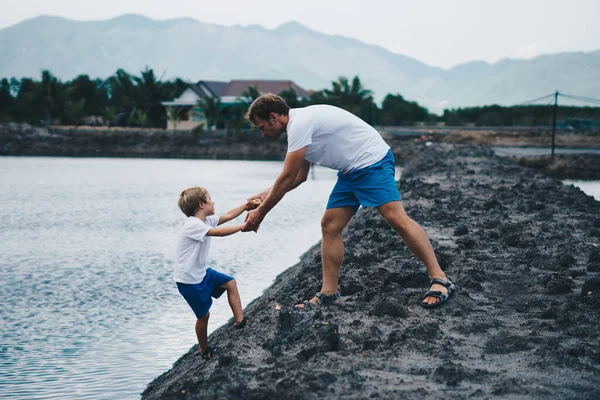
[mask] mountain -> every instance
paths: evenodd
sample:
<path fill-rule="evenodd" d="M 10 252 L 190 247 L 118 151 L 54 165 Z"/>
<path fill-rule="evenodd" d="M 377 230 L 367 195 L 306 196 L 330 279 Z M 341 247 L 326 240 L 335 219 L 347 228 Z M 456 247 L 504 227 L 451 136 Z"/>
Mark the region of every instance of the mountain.
<path fill-rule="evenodd" d="M 566 53 L 540 56 L 531 60 L 506 59 L 493 64 L 477 61 L 446 69 L 429 66 L 412 58 L 391 52 L 379 46 L 365 44 L 355 39 L 313 31 L 296 22 L 288 22 L 274 29 L 266 29 L 258 25 L 226 27 L 186 18 L 157 21 L 138 15 L 129 14 L 103 21 L 75 21 L 58 17 L 40 16 L 0 30 L 0 77 L 39 77 L 42 69 L 47 69 L 64 81 L 81 74 L 104 78 L 121 68 L 136 74 L 147 66 L 164 79 L 178 77 L 188 80 L 273 79 L 291 79 L 306 89 L 323 89 L 340 76 L 359 75 L 365 86 L 375 92 L 375 96 L 379 101 L 388 93 L 399 93 L 438 112 L 444 108 L 495 103 L 509 105 L 546 95 L 558 90 L 581 96 L 600 97 L 600 51 Z"/>

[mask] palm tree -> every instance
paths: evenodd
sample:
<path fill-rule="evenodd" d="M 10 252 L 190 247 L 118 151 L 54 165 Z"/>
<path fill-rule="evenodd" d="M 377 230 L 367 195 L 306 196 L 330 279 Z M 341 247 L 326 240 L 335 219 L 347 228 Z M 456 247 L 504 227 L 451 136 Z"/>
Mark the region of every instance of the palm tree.
<path fill-rule="evenodd" d="M 221 109 L 221 101 L 219 97 L 214 97 L 208 96 L 198 101 L 198 104 L 202 109 L 204 113 L 204 116 L 207 122 L 207 130 L 210 130 L 211 127 L 217 124 L 218 121 L 222 114 Z"/>
<path fill-rule="evenodd" d="M 52 116 L 52 112 L 55 108 L 59 107 L 60 97 L 60 82 L 47 70 L 42 70 L 42 78 L 40 83 L 41 95 L 41 100 L 45 110 L 46 114 L 46 126 L 50 125 Z"/>
<path fill-rule="evenodd" d="M 288 105 L 289 107 L 294 108 L 300 107 L 302 102 L 298 101 L 298 96 L 294 88 L 290 87 L 289 89 L 283 90 L 279 93 L 279 96 L 283 98 Z"/>
<path fill-rule="evenodd" d="M 355 76 L 350 84 L 347 78 L 342 76 L 338 81 L 332 82 L 332 90 L 325 89 L 326 96 L 336 105 L 358 115 L 365 102 L 372 102 L 372 91 L 368 90 L 363 87 L 359 77 Z"/>
<path fill-rule="evenodd" d="M 168 113 L 168 118 L 173 121 L 175 130 L 177 127 L 177 123 L 182 120 L 181 119 L 181 115 L 179 110 L 178 107 L 170 106 L 171 107 L 166 107 L 167 115 Z"/>
<path fill-rule="evenodd" d="M 252 102 L 261 95 L 256 85 L 254 86 L 249 86 L 242 94 L 242 98 L 248 99 L 252 100 L 249 102 Z"/>

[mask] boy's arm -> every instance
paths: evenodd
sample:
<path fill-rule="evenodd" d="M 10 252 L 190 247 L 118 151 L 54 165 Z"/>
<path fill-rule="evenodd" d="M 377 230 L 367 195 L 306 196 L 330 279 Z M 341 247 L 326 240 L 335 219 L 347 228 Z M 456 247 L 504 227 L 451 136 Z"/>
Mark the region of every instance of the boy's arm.
<path fill-rule="evenodd" d="M 206 236 L 212 236 L 219 237 L 228 236 L 238 232 L 241 231 L 245 224 L 237 224 L 235 225 L 231 225 L 220 227 L 211 228 L 206 234 Z"/>
<path fill-rule="evenodd" d="M 261 201 L 262 200 L 257 199 L 249 201 L 219 216 L 218 226 L 233 219 L 241 215 L 244 211 L 248 211 L 252 210 L 256 208 L 260 205 Z"/>
<path fill-rule="evenodd" d="M 237 217 L 243 213 L 246 209 L 247 204 L 243 204 L 241 205 L 236 207 L 219 216 L 218 226 L 233 219 Z"/>

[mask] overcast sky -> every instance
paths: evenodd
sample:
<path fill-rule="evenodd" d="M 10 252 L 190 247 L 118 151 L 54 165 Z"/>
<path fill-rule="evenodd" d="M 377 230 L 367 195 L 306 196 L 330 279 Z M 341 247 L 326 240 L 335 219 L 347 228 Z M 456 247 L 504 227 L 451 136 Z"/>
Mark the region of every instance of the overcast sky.
<path fill-rule="evenodd" d="M 154 19 L 167 19 L 179 17 L 189 17 L 202 21 L 226 26 L 258 24 L 270 29 L 293 19 L 316 31 L 355 38 L 366 43 L 380 45 L 392 51 L 412 57 L 433 66 L 447 67 L 473 60 L 497 61 L 503 58 L 531 58 L 539 54 L 569 51 L 587 51 L 600 49 L 600 0 L 346 0 L 301 0 L 295 1 L 237 0 L 32 0 L 0 0 L 0 29 L 27 19 L 44 14 L 61 16 L 77 20 L 101 20 L 128 13 L 142 14 Z"/>

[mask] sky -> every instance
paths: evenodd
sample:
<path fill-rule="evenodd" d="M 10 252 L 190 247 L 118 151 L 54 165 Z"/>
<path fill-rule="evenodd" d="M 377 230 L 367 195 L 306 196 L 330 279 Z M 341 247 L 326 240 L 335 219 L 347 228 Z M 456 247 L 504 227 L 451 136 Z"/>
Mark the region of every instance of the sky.
<path fill-rule="evenodd" d="M 102 20 L 128 13 L 140 14 L 157 20 L 188 17 L 204 22 L 227 26 L 257 24 L 270 29 L 292 20 L 320 32 L 351 37 L 366 43 L 379 45 L 387 49 L 416 59 L 429 65 L 447 68 L 470 61 L 481 60 L 493 63 L 505 58 L 532 58 L 540 54 L 573 51 L 600 50 L 600 0 L 369 0 L 300 0 L 296 1 L 238 0 L 95 0 L 0 0 L 0 29 L 40 15 L 54 15 L 76 20 Z"/>

